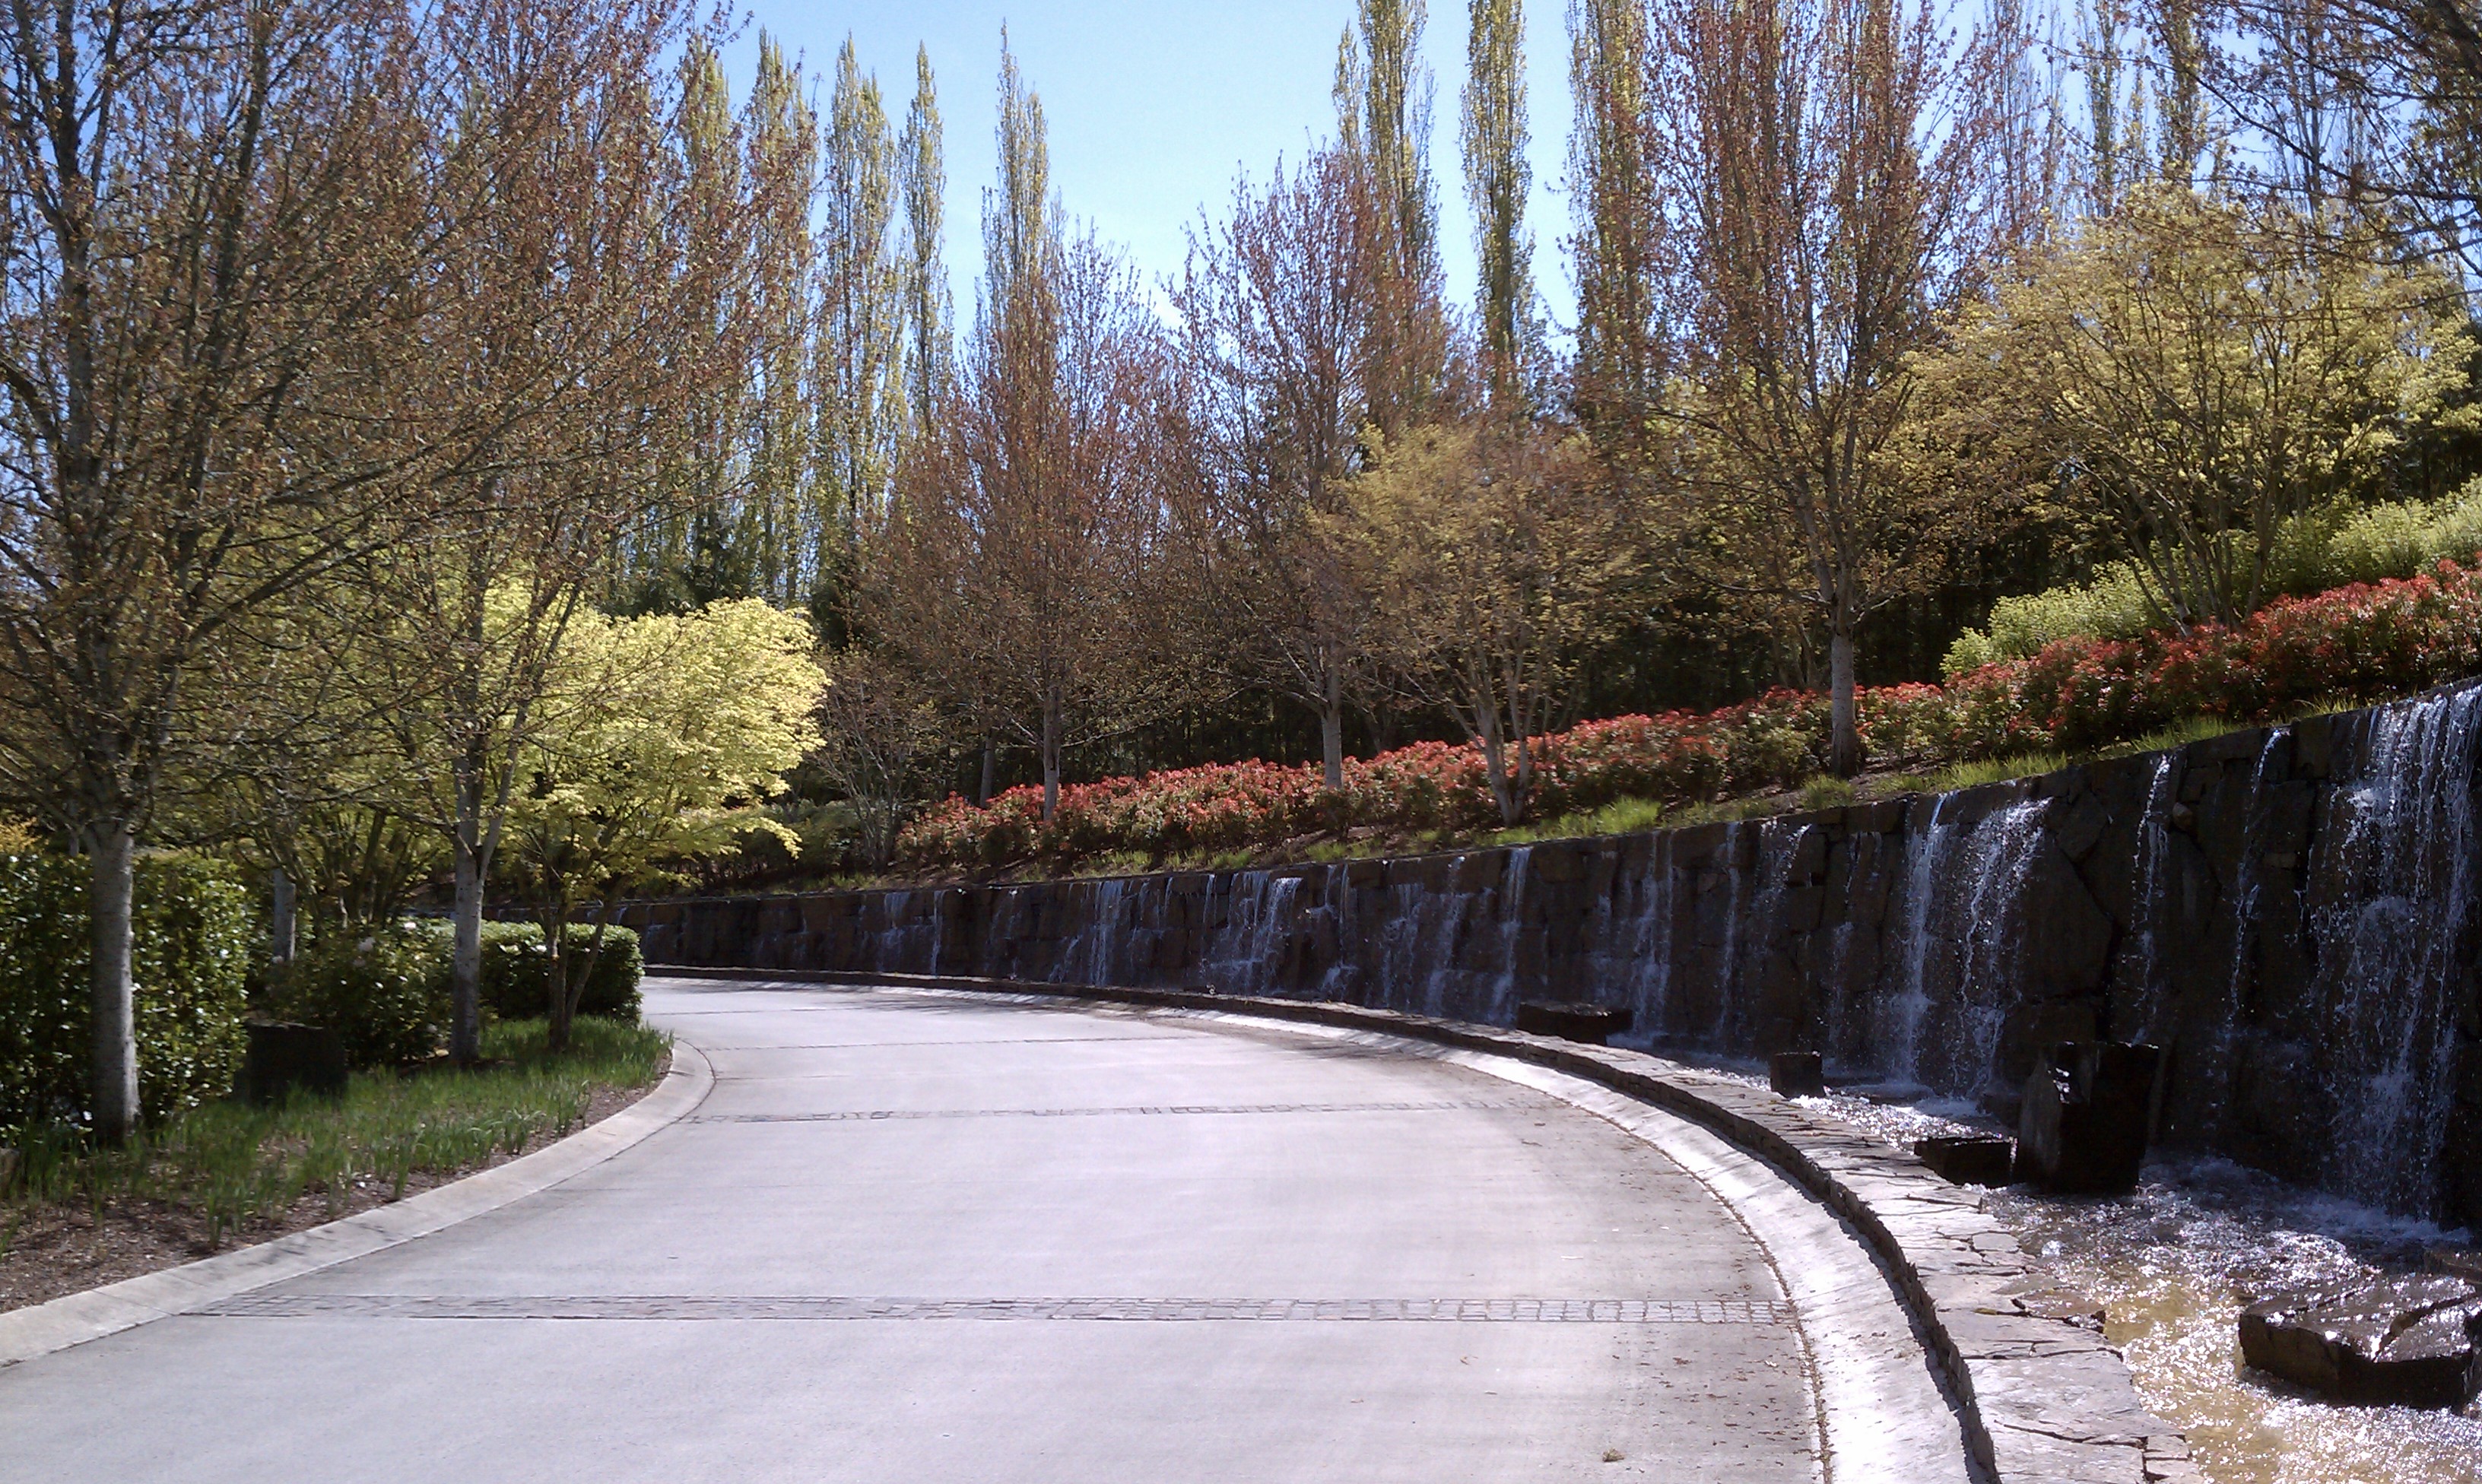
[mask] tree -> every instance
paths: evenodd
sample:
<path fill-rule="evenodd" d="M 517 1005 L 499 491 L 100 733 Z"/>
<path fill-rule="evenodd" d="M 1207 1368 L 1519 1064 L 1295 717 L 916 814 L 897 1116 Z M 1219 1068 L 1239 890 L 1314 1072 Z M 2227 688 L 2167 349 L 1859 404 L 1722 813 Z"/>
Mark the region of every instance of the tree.
<path fill-rule="evenodd" d="M 433 236 L 409 209 L 416 183 L 399 171 L 423 106 L 406 59 L 424 42 L 390 7 L 271 0 L 150 4 L 26 0 L 0 35 L 0 775 L 17 801 L 76 841 L 91 862 L 93 1129 L 107 1140 L 126 1136 L 139 1118 L 130 969 L 132 858 L 167 774 L 207 743 L 187 722 L 198 673 L 256 611 L 380 538 L 390 482 L 426 456 L 427 434 L 401 411 L 402 367 L 385 350 L 406 327 L 405 290 Z"/>
<path fill-rule="evenodd" d="M 917 86 L 899 143 L 898 155 L 904 216 L 906 403 L 918 430 L 948 392 L 951 355 L 950 298 L 943 259 L 944 173 L 942 127 L 927 48 L 917 48 Z"/>
<path fill-rule="evenodd" d="M 1689 318 L 1686 394 L 1676 408 L 1696 499 L 1683 550 L 1720 588 L 1781 600 L 1828 636 L 1834 771 L 1849 777 L 1862 763 L 1855 706 L 1858 639 L 1865 617 L 1934 579 L 1946 518 L 1971 510 L 1964 492 L 1924 489 L 1899 478 L 1885 454 L 1914 390 L 1910 356 L 1936 343 L 1942 314 L 1973 295 L 2005 224 L 2018 221 L 2005 182 L 1984 167 L 2011 151 L 2010 134 L 2028 125 L 1998 104 L 2022 38 L 1988 23 L 1955 39 L 1927 0 L 1668 0 L 1658 14 L 1655 95 L 1659 168 L 1680 218 L 1678 263 Z"/>
<path fill-rule="evenodd" d="M 2464 339 L 2449 280 L 2431 264 L 2390 260 L 2380 233 L 2331 210 L 2313 219 L 2274 204 L 2250 209 L 2164 183 L 2132 192 L 2115 216 L 2087 221 L 2078 237 L 2031 256 L 2021 274 L 1968 319 L 1940 375 L 1980 377 L 1989 389 L 1978 415 L 1993 425 L 2016 424 L 2032 458 L 2027 478 L 2071 488 L 2091 502 L 2175 623 L 2242 618 L 2275 593 L 2279 532 L 2290 517 L 2338 507 L 2367 485 L 2387 453 L 2465 381 Z"/>
<path fill-rule="evenodd" d="M 823 742 L 811 762 L 852 809 L 864 861 L 881 868 L 892 861 L 896 840 L 911 809 L 930 793 L 934 770 L 951 759 L 950 729 L 937 698 L 913 668 L 873 649 L 858 644 L 832 658 L 827 693 L 819 708 Z"/>
<path fill-rule="evenodd" d="M 985 196 L 986 273 L 976 324 L 951 397 L 911 458 L 871 613 L 888 641 L 932 675 L 969 716 L 1016 734 L 1042 761 L 1046 820 L 1055 813 L 1067 750 L 1122 731 L 1155 705 L 1162 672 L 1150 666 L 1159 609 L 1149 578 L 1160 560 L 1162 504 L 1156 482 L 1161 333 L 1123 268 L 1092 240 L 1068 237 L 1050 186 L 1043 110 L 1004 46 L 1000 85 L 998 186 Z"/>
<path fill-rule="evenodd" d="M 756 80 L 743 119 L 747 179 L 774 183 L 760 194 L 750 290 L 756 345 L 746 387 L 720 389 L 720 396 L 747 398 L 746 431 L 735 427 L 726 439 L 747 438 L 747 489 L 736 501 L 711 497 L 685 512 L 696 526 L 731 529 L 748 553 L 749 583 L 705 582 L 683 595 L 692 605 L 726 595 L 726 589 L 764 592 L 782 604 L 807 598 L 819 567 L 822 451 L 813 412 L 812 357 L 818 312 L 818 247 L 810 219 L 820 194 L 818 119 L 803 95 L 803 74 L 784 60 L 779 44 L 762 33 Z M 718 153 L 729 147 L 720 65 L 710 59 L 697 91 L 713 102 L 692 116 L 698 148 Z M 718 450 L 719 474 L 731 477 L 732 454 Z"/>
<path fill-rule="evenodd" d="M 1300 701 L 1318 716 L 1326 782 L 1341 789 L 1344 713 L 1365 669 L 1368 600 L 1352 562 L 1321 521 L 1341 512 L 1343 483 L 1359 467 L 1379 263 L 1359 156 L 1325 149 L 1288 175 L 1280 165 L 1262 195 L 1236 181 L 1230 219 L 1221 229 L 1192 235 L 1185 273 L 1171 296 L 1181 325 L 1182 427 L 1173 443 L 1185 463 L 1173 506 L 1198 571 L 1189 586 L 1220 615 L 1233 668 Z"/>
<path fill-rule="evenodd" d="M 1569 243 L 1577 304 L 1576 346 L 1571 373 L 1571 405 L 1609 467 L 1641 470 L 1663 380 L 1664 219 L 1655 196 L 1646 115 L 1650 56 L 1646 7 L 1638 0 L 1572 0 L 1570 13 L 1573 119 L 1568 181 L 1575 226 Z"/>
<path fill-rule="evenodd" d="M 1512 826 L 1524 819 L 1531 795 L 1539 737 L 1549 731 L 1567 704 L 1580 663 L 1605 632 L 1638 560 L 1633 534 L 1577 437 L 1491 420 L 1482 426 L 1426 428 L 1387 445 L 1375 470 L 1355 480 L 1341 535 L 1358 546 L 1371 572 L 1380 647 L 1391 674 L 1412 697 L 1446 712 L 1479 750 L 1501 820 Z"/>
<path fill-rule="evenodd" d="M 356 566 L 378 624 L 365 678 L 384 702 L 372 710 L 422 789 L 406 813 L 448 837 L 454 869 L 452 1054 L 462 1063 L 479 1054 L 480 924 L 484 892 L 524 755 L 549 719 L 542 704 L 568 633 L 606 585 L 623 536 L 667 505 L 736 495 L 703 481 L 711 430 L 700 414 L 738 398 L 758 334 L 747 290 L 761 192 L 800 186 L 723 169 L 734 151 L 706 134 L 702 46 L 687 45 L 669 9 L 568 13 L 563 0 L 532 0 L 524 7 L 454 17 L 478 29 L 442 47 L 454 64 L 432 83 L 460 112 L 433 144 L 436 210 L 488 203 L 488 218 L 438 263 L 420 335 L 427 403 L 473 410 L 482 420 L 426 488 L 426 538 L 373 552 Z M 496 142 L 488 158 L 457 149 L 469 137 Z M 517 35 L 526 46 L 488 44 Z"/>
<path fill-rule="evenodd" d="M 892 238 L 897 207 L 898 159 L 877 82 L 861 72 L 850 35 L 840 52 L 829 117 L 819 252 L 822 275 L 816 390 L 822 493 L 820 573 L 849 569 L 856 533 L 885 509 L 904 425 L 905 279 Z"/>
<path fill-rule="evenodd" d="M 1339 124 L 1338 148 L 1360 165 L 1354 177 L 1371 196 L 1360 218 L 1373 234 L 1378 273 L 1372 285 L 1373 327 L 1366 346 L 1364 419 L 1385 434 L 1453 410 L 1450 378 L 1451 331 L 1442 304 L 1436 194 L 1427 156 L 1432 102 L 1431 78 L 1418 62 L 1425 0 L 1360 0 L 1357 21 L 1341 38 L 1333 92 Z"/>
<path fill-rule="evenodd" d="M 1477 294 L 1486 386 L 1492 405 L 1507 417 L 1528 416 L 1534 401 L 1529 379 L 1539 367 L 1542 350 L 1531 272 L 1532 244 L 1522 220 L 1531 175 L 1527 160 L 1521 0 L 1472 0 L 1469 38 L 1469 74 L 1464 97 L 1462 139 L 1467 195 L 1474 212 L 1479 281 Z"/>
<path fill-rule="evenodd" d="M 522 752 L 509 832 L 518 876 L 544 930 L 550 964 L 549 1046 L 562 1049 L 622 893 L 666 882 L 671 867 L 728 852 L 753 828 L 795 847 L 792 837 L 760 807 L 786 788 L 783 777 L 819 740 L 812 715 L 827 682 L 808 653 L 813 639 L 804 619 L 753 599 L 726 602 L 684 615 L 656 614 L 615 622 L 588 612 L 572 623 L 546 684 L 546 710 L 557 721 L 537 729 Z M 582 962 L 568 953 L 568 925 L 591 903 L 595 930 Z"/>

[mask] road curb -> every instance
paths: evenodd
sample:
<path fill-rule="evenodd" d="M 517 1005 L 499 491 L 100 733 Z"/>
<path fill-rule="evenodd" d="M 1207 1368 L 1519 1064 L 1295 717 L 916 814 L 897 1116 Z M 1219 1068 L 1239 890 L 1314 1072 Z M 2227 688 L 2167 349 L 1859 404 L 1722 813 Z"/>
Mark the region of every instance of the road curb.
<path fill-rule="evenodd" d="M 961 977 L 647 965 L 647 976 L 949 990 L 1240 1014 L 1395 1034 L 1514 1058 L 1579 1077 L 1680 1116 L 1758 1156 L 1848 1221 L 1880 1259 L 1960 1407 L 1967 1443 L 1978 1467 L 2000 1484 L 2182 1484 L 2202 1478 L 2178 1431 L 2144 1408 L 2120 1354 L 2101 1337 L 2092 1304 L 2061 1293 L 1971 1188 L 1950 1185 L 1909 1154 L 1769 1092 L 1643 1053 L 1567 1042 L 1474 1024 L 1334 1002 L 1222 995 L 1210 991 L 1101 987 Z"/>
<path fill-rule="evenodd" d="M 624 1109 L 517 1159 L 382 1207 L 277 1238 L 0 1315 L 0 1369 L 402 1244 L 511 1204 L 606 1161 L 695 1109 L 713 1087 L 712 1066 L 696 1047 L 675 1038 L 670 1071 L 658 1087 Z"/>

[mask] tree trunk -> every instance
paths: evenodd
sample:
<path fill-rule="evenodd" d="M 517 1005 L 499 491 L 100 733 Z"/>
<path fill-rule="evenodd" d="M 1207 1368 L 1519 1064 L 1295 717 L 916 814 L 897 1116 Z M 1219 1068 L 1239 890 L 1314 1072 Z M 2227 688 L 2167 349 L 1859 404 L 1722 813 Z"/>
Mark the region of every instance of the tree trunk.
<path fill-rule="evenodd" d="M 279 965 L 291 963 L 296 951 L 298 904 L 296 889 L 287 872 L 280 867 L 273 870 L 271 882 L 270 956 L 273 963 Z"/>
<path fill-rule="evenodd" d="M 1504 771 L 1505 749 L 1494 716 L 1484 729 L 1480 740 L 1492 797 L 1504 826 L 1512 827 L 1520 821 L 1522 802 L 1512 791 L 1509 780 Z"/>
<path fill-rule="evenodd" d="M 542 913 L 542 925 L 545 937 L 547 1003 L 546 1008 L 546 1050 L 553 1054 L 565 1051 L 568 1044 L 575 999 L 568 981 L 568 965 L 566 950 L 566 931 L 568 913 L 564 908 Z"/>
<path fill-rule="evenodd" d="M 88 832 L 90 878 L 92 1028 L 92 1116 L 96 1135 L 110 1144 L 123 1143 L 138 1128 L 141 1107 L 135 1039 L 132 967 L 132 921 L 135 844 L 131 826 L 125 820 L 96 825 Z"/>
<path fill-rule="evenodd" d="M 1849 631 L 1841 628 L 1831 637 L 1831 741 L 1829 768 L 1836 777 L 1849 779 L 1860 773 L 1864 760 L 1858 728 L 1855 639 Z"/>
<path fill-rule="evenodd" d="M 485 870 L 481 818 L 481 781 L 479 775 L 458 780 L 457 817 L 454 837 L 454 874 L 451 1056 L 459 1065 L 470 1065 L 480 1059 L 479 1020 L 479 984 L 481 969 L 480 928 L 484 904 Z"/>
<path fill-rule="evenodd" d="M 980 781 L 975 802 L 978 806 L 987 805 L 993 794 L 995 784 L 996 741 L 986 735 L 982 748 Z"/>
<path fill-rule="evenodd" d="M 1042 722 L 1042 763 L 1043 785 L 1042 821 L 1047 825 L 1055 820 L 1059 797 L 1061 774 L 1061 719 L 1057 703 L 1046 702 Z"/>
<path fill-rule="evenodd" d="M 1331 674 L 1326 684 L 1319 710 L 1321 733 L 1324 785 L 1330 791 L 1340 791 L 1343 786 L 1343 704 L 1339 681 Z"/>

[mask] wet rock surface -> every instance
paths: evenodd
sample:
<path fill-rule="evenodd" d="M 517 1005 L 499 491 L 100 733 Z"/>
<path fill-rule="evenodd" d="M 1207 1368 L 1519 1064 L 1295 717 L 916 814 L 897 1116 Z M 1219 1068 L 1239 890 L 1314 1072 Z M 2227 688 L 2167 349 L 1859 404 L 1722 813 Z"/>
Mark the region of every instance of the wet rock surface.
<path fill-rule="evenodd" d="M 2482 1289 L 2462 1278 L 2429 1275 L 2278 1295 L 2245 1308 L 2237 1321 L 2243 1359 L 2254 1367 L 2348 1403 L 2433 1408 L 2462 1407 L 2482 1390 Z"/>
<path fill-rule="evenodd" d="M 1770 1058 L 1769 1069 L 1770 1087 L 1777 1095 L 1787 1098 L 1823 1096 L 1826 1091 L 1822 1055 L 1816 1053 L 1789 1052 L 1776 1054 Z"/>
<path fill-rule="evenodd" d="M 2017 1176 L 2056 1193 L 2120 1193 L 2136 1187 L 2145 1156 L 2152 1092 L 2162 1054 L 2156 1046 L 2064 1042 L 2052 1046 L 2026 1083 L 2020 1118 Z"/>
<path fill-rule="evenodd" d="M 1953 1184 L 1991 1186 L 2006 1185 L 2012 1182 L 2016 1149 L 2013 1140 L 1994 1135 L 1937 1135 L 1917 1139 L 1911 1145 L 1915 1156 L 1937 1173 Z"/>
<path fill-rule="evenodd" d="M 1628 1030 L 1632 1018 L 1629 1009 L 1577 1001 L 1523 1001 L 1517 1009 L 1516 1027 L 1519 1031 L 1602 1046 L 1610 1035 Z"/>

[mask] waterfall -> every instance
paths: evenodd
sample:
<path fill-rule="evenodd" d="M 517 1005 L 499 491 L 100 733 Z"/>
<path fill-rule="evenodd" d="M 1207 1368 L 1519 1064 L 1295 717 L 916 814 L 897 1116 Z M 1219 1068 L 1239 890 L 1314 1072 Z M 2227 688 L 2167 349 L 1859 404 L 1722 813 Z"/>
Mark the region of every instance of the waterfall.
<path fill-rule="evenodd" d="M 1650 1047 L 1662 1024 L 1670 988 L 1675 899 L 1670 834 L 1656 834 L 1650 838 L 1648 869 L 1642 873 L 1615 872 L 1611 889 L 1595 906 L 1586 957 L 1592 986 L 1601 995 L 1615 994 L 1632 1012 L 1632 1028 L 1615 1041 L 1642 1050 Z"/>
<path fill-rule="evenodd" d="M 1525 876 L 1530 867 L 1531 846 L 1521 845 L 1508 848 L 1500 886 L 1496 889 L 1494 905 L 1499 917 L 1498 970 L 1480 1018 L 1489 1023 L 1511 1024 L 1523 988 L 1520 982 L 1524 934 Z"/>
<path fill-rule="evenodd" d="M 2162 902 L 2167 887 L 2170 862 L 2169 812 L 2179 774 L 2177 752 L 2165 752 L 2156 758 L 2144 809 L 2132 838 L 2133 861 L 2130 919 L 2121 956 L 2125 967 L 2115 972 L 2116 981 L 2152 1000 L 2159 1000 L 2165 991 L 2160 937 Z"/>
<path fill-rule="evenodd" d="M 1884 1066 L 1890 1080 L 1975 1100 L 1994 1091 L 2002 1035 L 2020 993 L 2024 886 L 2037 852 L 2045 843 L 2043 800 L 2022 800 L 1969 823 L 1947 820 L 1949 795 L 1933 799 L 1928 820 L 1907 840 L 1906 898 L 1899 925 L 1903 957 L 1899 987 L 1877 1041 L 1887 1049 Z M 1954 952 L 1954 977 L 1933 972 L 1937 945 Z"/>
<path fill-rule="evenodd" d="M 2460 951 L 2470 928 L 2475 836 L 2472 796 L 2477 721 L 2482 721 L 2482 687 L 2381 709 L 2373 715 L 2362 766 L 2349 781 L 2338 780 L 2314 869 L 2320 874 L 2310 917 L 2320 976 L 2333 991 L 2321 1058 L 2335 1123 L 2332 1147 L 2340 1154 L 2333 1183 L 2357 1199 L 2417 1214 L 2432 1209 L 2453 1095 Z"/>
<path fill-rule="evenodd" d="M 1943 1081 L 1978 1103 L 1996 1090 L 2000 1049 L 2010 1012 L 2021 1000 L 2025 886 L 2037 852 L 2046 845 L 2044 801 L 2027 799 L 1986 819 L 1976 833 L 1974 849 L 1969 854 L 1970 882 L 1960 990 L 1958 1033 L 1952 1042 L 1964 1052 L 1964 1060 L 1947 1068 Z"/>
<path fill-rule="evenodd" d="M 1927 974 L 1932 904 L 1941 856 L 1951 831 L 1941 819 L 1953 794 L 1931 797 L 1928 818 L 1919 827 L 1907 831 L 1904 913 L 1898 921 L 1903 957 L 1898 992 L 1888 1008 L 1888 1020 L 1877 1027 L 1870 1040 L 1882 1050 L 1882 1070 L 1892 1080 L 1920 1084 L 1916 1073 L 1923 1028 L 1930 1009 Z"/>

